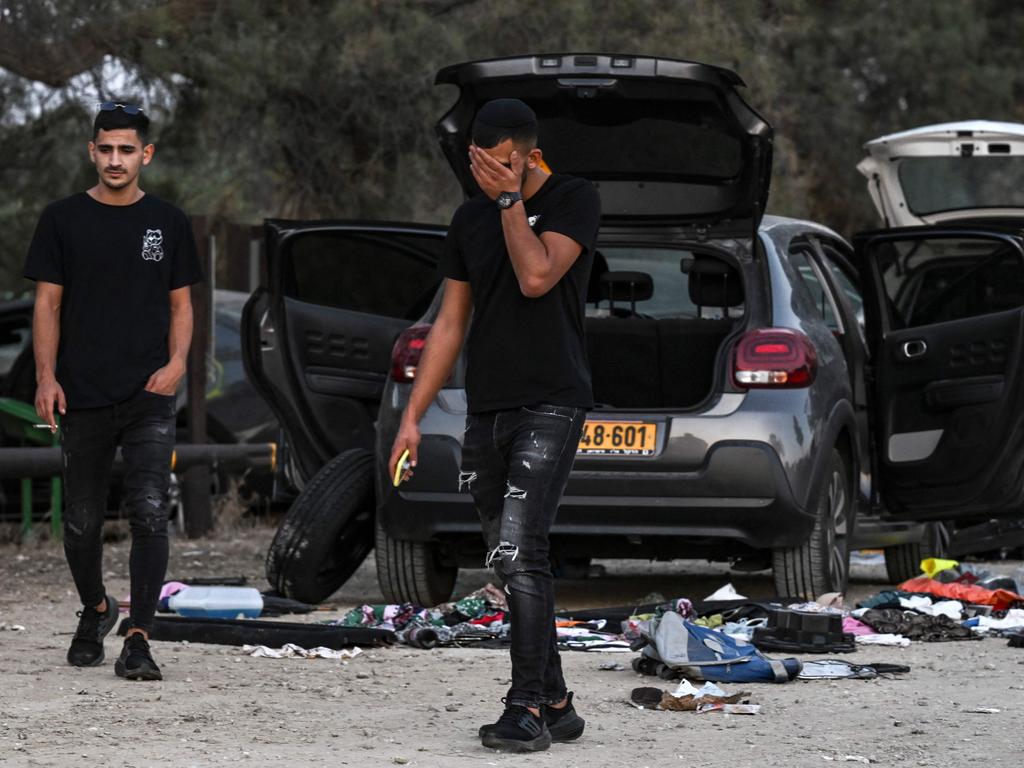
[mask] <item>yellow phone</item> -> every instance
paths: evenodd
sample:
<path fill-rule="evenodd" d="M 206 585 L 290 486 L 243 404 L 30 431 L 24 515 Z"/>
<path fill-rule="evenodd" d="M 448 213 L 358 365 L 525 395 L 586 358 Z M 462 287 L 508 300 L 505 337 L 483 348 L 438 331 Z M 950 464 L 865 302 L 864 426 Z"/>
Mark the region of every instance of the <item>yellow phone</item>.
<path fill-rule="evenodd" d="M 409 451 L 407 448 L 402 454 L 397 462 L 393 482 L 394 487 L 398 487 L 402 480 L 402 476 L 405 470 L 409 468 L 408 460 L 409 456 Z"/>

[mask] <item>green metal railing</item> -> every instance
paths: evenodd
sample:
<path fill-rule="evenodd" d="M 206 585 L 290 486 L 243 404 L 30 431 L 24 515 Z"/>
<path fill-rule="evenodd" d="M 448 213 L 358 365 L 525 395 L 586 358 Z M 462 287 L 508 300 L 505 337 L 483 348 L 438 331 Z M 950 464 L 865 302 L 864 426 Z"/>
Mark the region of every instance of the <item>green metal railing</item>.
<path fill-rule="evenodd" d="M 4 435 L 26 446 L 56 446 L 60 443 L 57 435 L 49 430 L 33 426 L 41 421 L 32 405 L 12 398 L 0 398 L 0 429 Z M 54 540 L 60 540 L 62 536 L 62 479 L 58 473 L 50 479 L 50 513 L 51 535 Z M 21 478 L 21 538 L 24 539 L 31 531 L 33 516 L 33 477 L 27 476 Z"/>

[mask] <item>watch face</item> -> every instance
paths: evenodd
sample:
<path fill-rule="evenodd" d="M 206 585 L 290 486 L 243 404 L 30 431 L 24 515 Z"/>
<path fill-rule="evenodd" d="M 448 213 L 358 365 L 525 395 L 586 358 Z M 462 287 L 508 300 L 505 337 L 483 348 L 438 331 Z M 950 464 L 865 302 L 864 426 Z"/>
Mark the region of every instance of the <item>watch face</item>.
<path fill-rule="evenodd" d="M 496 200 L 498 205 L 503 208 L 507 208 L 511 205 L 512 201 L 512 196 L 507 192 L 503 192 L 499 194 Z"/>

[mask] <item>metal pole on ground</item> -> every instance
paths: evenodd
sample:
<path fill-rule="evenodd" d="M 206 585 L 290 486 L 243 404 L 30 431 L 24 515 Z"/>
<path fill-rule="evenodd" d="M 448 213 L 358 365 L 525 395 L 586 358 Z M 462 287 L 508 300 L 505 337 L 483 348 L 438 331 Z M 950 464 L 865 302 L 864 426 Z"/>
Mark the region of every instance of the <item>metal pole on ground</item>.
<path fill-rule="evenodd" d="M 196 216 L 192 221 L 199 259 L 204 278 L 202 282 L 192 287 L 192 299 L 194 324 L 187 371 L 187 424 L 190 444 L 202 444 L 207 441 L 206 408 L 207 359 L 211 322 L 214 273 L 211 231 L 207 217 Z M 187 538 L 199 538 L 209 533 L 213 525 L 210 494 L 211 482 L 210 467 L 206 464 L 198 464 L 184 470 L 182 477 L 181 490 Z"/>

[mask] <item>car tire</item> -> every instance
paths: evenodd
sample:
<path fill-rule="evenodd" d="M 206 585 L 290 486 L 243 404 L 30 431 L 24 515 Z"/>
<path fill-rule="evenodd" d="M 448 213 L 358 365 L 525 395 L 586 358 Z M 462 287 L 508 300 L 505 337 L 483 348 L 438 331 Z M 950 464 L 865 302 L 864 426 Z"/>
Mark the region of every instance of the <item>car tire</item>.
<path fill-rule="evenodd" d="M 375 496 L 373 488 L 373 459 L 370 453 L 360 448 L 341 453 L 321 468 L 295 499 L 282 521 L 268 551 L 266 562 L 266 576 L 272 588 L 283 596 L 315 605 L 327 598 L 349 579 L 372 549 Z"/>
<path fill-rule="evenodd" d="M 376 547 L 375 552 L 378 583 L 386 601 L 390 603 L 411 603 L 426 607 L 433 607 L 449 600 L 452 595 L 459 567 L 441 562 L 439 546 L 435 543 L 403 540 L 389 536 L 378 520 L 376 527 Z"/>
<path fill-rule="evenodd" d="M 778 596 L 797 597 L 812 600 L 825 593 L 846 591 L 849 574 L 849 544 L 853 530 L 853 512 L 850 477 L 845 461 L 837 449 L 833 449 L 827 472 L 814 505 L 816 516 L 814 527 L 807 541 L 797 547 L 776 549 L 773 553 L 773 574 Z"/>
<path fill-rule="evenodd" d="M 947 554 L 950 537 L 950 527 L 940 522 L 926 523 L 924 535 L 920 541 L 891 546 L 884 549 L 885 565 L 888 578 L 892 584 L 898 584 L 921 575 L 920 562 L 931 557 L 943 557 Z"/>

